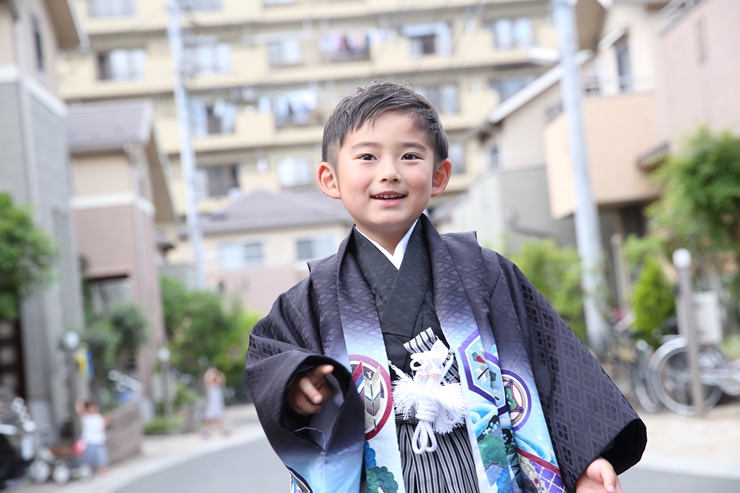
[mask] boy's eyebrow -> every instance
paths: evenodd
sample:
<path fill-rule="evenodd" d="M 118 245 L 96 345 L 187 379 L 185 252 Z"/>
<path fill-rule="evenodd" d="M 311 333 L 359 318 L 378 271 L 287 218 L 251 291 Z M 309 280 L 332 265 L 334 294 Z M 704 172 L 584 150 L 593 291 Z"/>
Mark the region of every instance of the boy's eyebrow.
<path fill-rule="evenodd" d="M 371 141 L 362 141 L 352 146 L 350 149 L 354 151 L 355 150 L 368 147 L 373 148 L 377 148 L 382 146 L 379 143 Z M 401 142 L 401 147 L 408 148 L 414 148 L 419 150 L 424 151 L 428 150 L 427 146 L 417 141 L 411 141 L 407 142 Z"/>

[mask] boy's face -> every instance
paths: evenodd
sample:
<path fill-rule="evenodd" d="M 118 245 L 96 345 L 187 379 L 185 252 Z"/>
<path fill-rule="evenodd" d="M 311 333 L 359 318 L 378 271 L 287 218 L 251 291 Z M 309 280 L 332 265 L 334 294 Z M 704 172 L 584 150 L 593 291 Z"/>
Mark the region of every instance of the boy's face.
<path fill-rule="evenodd" d="M 447 159 L 435 169 L 433 148 L 427 134 L 417 128 L 415 120 L 411 115 L 393 111 L 384 112 L 372 125 L 367 123 L 356 131 L 346 135 L 338 154 L 336 169 L 327 163 L 321 163 L 318 174 L 320 186 L 327 196 L 341 199 L 360 231 L 392 252 L 413 223 L 424 211 L 431 197 L 439 195 L 446 188 L 451 172 L 451 164 Z"/>

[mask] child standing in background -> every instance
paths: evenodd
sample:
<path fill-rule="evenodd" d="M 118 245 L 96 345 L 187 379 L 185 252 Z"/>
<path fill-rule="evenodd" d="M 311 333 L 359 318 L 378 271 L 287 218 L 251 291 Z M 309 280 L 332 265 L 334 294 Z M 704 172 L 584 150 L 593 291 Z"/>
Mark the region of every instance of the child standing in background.
<path fill-rule="evenodd" d="M 76 403 L 76 409 L 77 413 L 80 418 L 81 428 L 81 439 L 85 445 L 85 449 L 82 460 L 90 465 L 99 473 L 103 473 L 107 472 L 108 459 L 106 444 L 106 429 L 110 422 L 110 418 L 101 414 L 98 405 L 91 401 L 78 400 Z"/>

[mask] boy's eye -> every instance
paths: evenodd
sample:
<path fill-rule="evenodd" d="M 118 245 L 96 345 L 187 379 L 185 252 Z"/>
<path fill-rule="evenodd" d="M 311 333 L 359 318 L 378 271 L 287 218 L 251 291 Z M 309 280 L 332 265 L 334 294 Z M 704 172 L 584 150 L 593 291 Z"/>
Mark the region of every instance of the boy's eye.
<path fill-rule="evenodd" d="M 407 153 L 402 156 L 403 161 L 404 160 L 416 160 L 421 159 L 420 157 L 414 154 L 410 153 Z"/>
<path fill-rule="evenodd" d="M 374 158 L 374 156 L 370 154 L 363 154 L 359 156 L 358 155 L 358 159 L 363 160 L 373 160 Z"/>

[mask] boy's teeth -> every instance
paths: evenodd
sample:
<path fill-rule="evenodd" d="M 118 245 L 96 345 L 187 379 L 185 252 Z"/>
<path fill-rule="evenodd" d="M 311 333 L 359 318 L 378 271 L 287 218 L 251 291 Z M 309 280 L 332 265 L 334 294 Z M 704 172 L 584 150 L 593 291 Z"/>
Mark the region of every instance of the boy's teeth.
<path fill-rule="evenodd" d="M 385 199 L 391 199 L 400 198 L 403 196 L 401 195 L 377 195 L 376 198 Z"/>

